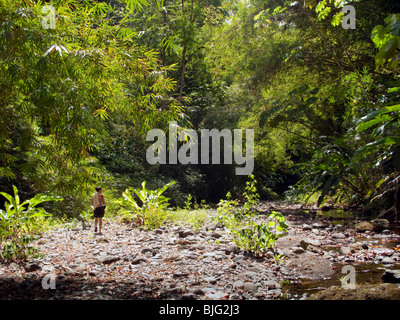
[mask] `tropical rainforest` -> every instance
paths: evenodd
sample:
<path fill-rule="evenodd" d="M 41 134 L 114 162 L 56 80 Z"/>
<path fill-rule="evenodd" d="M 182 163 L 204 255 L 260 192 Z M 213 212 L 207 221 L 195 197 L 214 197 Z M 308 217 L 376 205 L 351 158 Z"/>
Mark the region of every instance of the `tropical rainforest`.
<path fill-rule="evenodd" d="M 249 177 L 235 174 L 235 164 L 191 163 L 149 164 L 145 153 L 152 143 L 145 138 L 150 129 L 160 129 L 167 133 L 172 120 L 179 130 L 226 129 L 254 129 L 254 174 L 260 199 L 311 202 L 318 206 L 333 204 L 369 208 L 374 214 L 389 208 L 399 209 L 400 125 L 400 2 L 393 0 L 309 0 L 295 1 L 273 0 L 55 0 L 0 0 L 0 189 L 6 196 L 17 192 L 22 199 L 34 198 L 38 194 L 48 195 L 47 209 L 59 217 L 76 218 L 90 211 L 90 199 L 95 186 L 102 186 L 111 210 L 117 209 L 122 193 L 129 188 L 140 188 L 144 181 L 148 190 L 163 189 L 173 207 L 183 207 L 186 202 L 215 204 L 229 192 L 239 200 Z M 355 10 L 342 10 L 348 4 Z M 3 207 L 8 197 L 1 198 Z"/>

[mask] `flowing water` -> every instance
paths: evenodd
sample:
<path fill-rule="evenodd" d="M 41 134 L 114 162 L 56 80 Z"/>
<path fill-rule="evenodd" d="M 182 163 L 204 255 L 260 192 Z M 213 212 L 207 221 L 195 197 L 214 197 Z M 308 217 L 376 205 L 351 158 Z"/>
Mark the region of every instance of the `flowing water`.
<path fill-rule="evenodd" d="M 282 288 L 284 292 L 283 300 L 297 300 L 304 299 L 317 292 L 328 288 L 332 286 L 341 286 L 341 279 L 347 274 L 342 272 L 342 268 L 346 265 L 342 262 L 333 264 L 334 273 L 329 277 L 322 279 L 310 279 L 302 278 L 282 284 Z M 386 269 L 400 269 L 400 265 L 398 263 L 390 266 L 384 265 L 378 260 L 363 262 L 348 262 L 356 269 L 356 284 L 375 284 L 382 283 L 381 277 Z M 368 243 L 368 248 L 378 256 L 382 252 L 388 249 L 400 249 L 400 238 L 390 239 L 370 236 L 372 237 L 356 237 L 355 242 Z M 316 212 L 316 216 L 329 220 L 329 223 L 345 225 L 354 220 L 354 216 L 351 211 L 339 210 L 330 210 L 328 211 L 320 211 Z M 340 247 L 332 247 L 326 250 L 335 250 L 339 252 Z M 398 234 L 399 226 L 391 230 Z"/>
<path fill-rule="evenodd" d="M 341 278 L 347 273 L 342 273 L 343 264 L 336 264 L 332 267 L 336 270 L 329 278 L 315 280 L 313 279 L 299 279 L 299 281 L 283 284 L 282 287 L 285 293 L 282 299 L 297 300 L 303 299 L 321 290 L 327 289 L 332 286 L 341 286 L 340 278 Z M 385 270 L 388 269 L 381 264 L 369 262 L 370 263 L 352 263 L 351 265 L 355 267 L 356 273 L 356 284 L 375 284 L 382 283 L 381 277 Z M 399 267 L 395 268 L 389 268 L 392 269 L 399 269 Z"/>

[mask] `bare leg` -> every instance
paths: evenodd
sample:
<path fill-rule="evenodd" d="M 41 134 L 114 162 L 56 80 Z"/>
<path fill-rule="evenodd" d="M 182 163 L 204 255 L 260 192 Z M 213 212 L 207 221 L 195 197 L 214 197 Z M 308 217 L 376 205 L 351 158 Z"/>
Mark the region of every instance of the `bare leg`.
<path fill-rule="evenodd" d="M 98 220 L 99 219 L 95 217 L 94 226 L 95 224 L 95 233 L 97 230 Z"/>
<path fill-rule="evenodd" d="M 101 233 L 102 227 L 102 218 L 99 218 L 99 233 Z"/>

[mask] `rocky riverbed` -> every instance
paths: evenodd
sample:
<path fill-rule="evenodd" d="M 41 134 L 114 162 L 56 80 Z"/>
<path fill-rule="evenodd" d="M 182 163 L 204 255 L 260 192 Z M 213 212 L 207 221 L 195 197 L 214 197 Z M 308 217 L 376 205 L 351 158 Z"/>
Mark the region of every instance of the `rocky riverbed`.
<path fill-rule="evenodd" d="M 262 257 L 254 257 L 238 249 L 232 241 L 232 236 L 219 226 L 211 221 L 200 230 L 194 230 L 186 226 L 166 226 L 152 231 L 148 231 L 109 219 L 105 221 L 103 235 L 94 234 L 92 228 L 57 228 L 44 233 L 34 244 L 45 256 L 25 262 L 0 265 L 0 299 L 71 299 L 75 300 L 100 299 L 180 299 L 275 300 L 286 297 L 288 283 L 300 283 L 304 279 L 322 279 L 331 277 L 341 265 L 363 263 L 378 263 L 390 269 L 398 269 L 400 261 L 400 252 L 396 252 L 399 236 L 381 221 L 381 225 L 339 224 L 310 212 L 291 208 L 283 211 L 289 226 L 288 234 L 277 241 L 275 251 L 271 251 Z M 265 205 L 260 208 L 260 212 L 267 213 L 271 208 Z M 392 244 L 386 246 L 381 243 Z"/>

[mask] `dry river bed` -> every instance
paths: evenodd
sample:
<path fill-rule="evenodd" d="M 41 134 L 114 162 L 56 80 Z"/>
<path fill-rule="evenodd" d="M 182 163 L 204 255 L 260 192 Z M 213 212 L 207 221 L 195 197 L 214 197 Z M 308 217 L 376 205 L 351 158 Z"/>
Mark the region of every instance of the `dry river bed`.
<path fill-rule="evenodd" d="M 45 233 L 33 243 L 45 256 L 30 261 L 0 265 L 0 299 L 60 299 L 67 300 L 122 299 L 147 300 L 152 299 L 225 300 L 276 300 L 294 297 L 293 288 L 302 281 L 332 279 L 339 288 L 338 270 L 343 266 L 369 263 L 382 266 L 382 275 L 388 269 L 399 269 L 400 254 L 397 250 L 398 234 L 387 229 L 358 231 L 351 225 L 346 227 L 314 214 L 295 210 L 283 210 L 289 229 L 288 234 L 277 241 L 275 254 L 271 251 L 262 257 L 253 257 L 240 250 L 233 244 L 231 235 L 214 223 L 210 223 L 197 232 L 188 227 L 170 226 L 148 231 L 111 220 L 106 218 L 102 235 L 94 234 L 92 228 L 56 228 Z M 259 211 L 268 212 L 269 207 L 265 208 Z M 300 298 L 309 298 L 305 293 Z M 277 259 L 276 252 L 282 255 Z M 329 295 L 321 298 L 329 299 Z"/>

